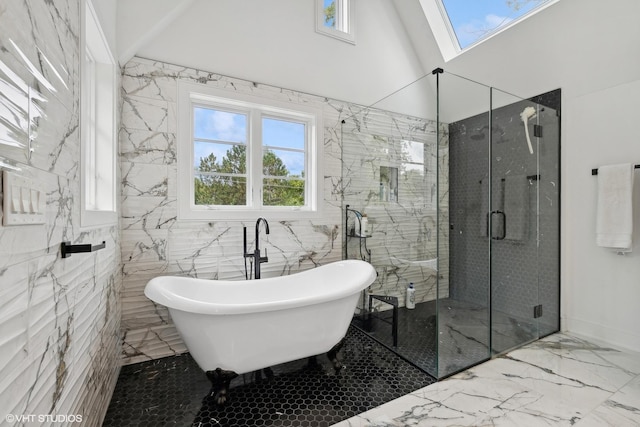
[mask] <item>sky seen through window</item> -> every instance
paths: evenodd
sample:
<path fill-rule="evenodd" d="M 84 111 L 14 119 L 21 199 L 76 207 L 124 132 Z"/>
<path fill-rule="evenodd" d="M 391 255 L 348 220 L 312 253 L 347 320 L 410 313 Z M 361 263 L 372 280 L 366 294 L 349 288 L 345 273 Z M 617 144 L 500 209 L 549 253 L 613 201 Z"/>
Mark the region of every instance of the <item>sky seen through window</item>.
<path fill-rule="evenodd" d="M 520 18 L 547 2 L 550 0 L 441 0 L 443 4 L 461 49 L 464 49 L 494 32 Z"/>

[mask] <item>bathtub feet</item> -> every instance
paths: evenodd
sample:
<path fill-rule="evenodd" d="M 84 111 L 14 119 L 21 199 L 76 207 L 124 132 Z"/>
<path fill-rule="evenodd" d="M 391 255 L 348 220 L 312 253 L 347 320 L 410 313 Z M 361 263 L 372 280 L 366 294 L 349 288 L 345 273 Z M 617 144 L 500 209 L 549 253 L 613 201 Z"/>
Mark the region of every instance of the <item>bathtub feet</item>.
<path fill-rule="evenodd" d="M 336 372 L 339 372 L 347 367 L 341 363 L 337 356 L 338 352 L 340 351 L 344 344 L 344 338 L 334 346 L 327 354 L 328 359 L 331 361 Z"/>
<path fill-rule="evenodd" d="M 238 376 L 235 372 L 223 370 L 219 368 L 211 371 L 207 371 L 206 374 L 213 386 L 211 392 L 211 396 L 216 404 L 221 405 L 225 404 L 228 399 L 228 391 L 231 380 Z"/>

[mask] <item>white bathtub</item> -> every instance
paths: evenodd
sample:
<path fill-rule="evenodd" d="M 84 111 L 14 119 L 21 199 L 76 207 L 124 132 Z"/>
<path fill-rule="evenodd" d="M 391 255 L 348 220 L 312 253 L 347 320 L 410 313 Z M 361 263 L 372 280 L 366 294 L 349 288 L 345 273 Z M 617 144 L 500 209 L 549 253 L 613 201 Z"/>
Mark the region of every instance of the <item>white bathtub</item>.
<path fill-rule="evenodd" d="M 332 263 L 310 270 L 286 276 L 247 281 L 208 280 L 171 276 L 156 277 L 147 283 L 144 294 L 155 303 L 167 306 L 177 329 L 194 359 L 205 372 L 220 369 L 240 374 L 327 352 L 343 339 L 350 323 L 361 291 L 372 283 L 376 276 L 374 268 L 365 261 L 347 260 Z"/>

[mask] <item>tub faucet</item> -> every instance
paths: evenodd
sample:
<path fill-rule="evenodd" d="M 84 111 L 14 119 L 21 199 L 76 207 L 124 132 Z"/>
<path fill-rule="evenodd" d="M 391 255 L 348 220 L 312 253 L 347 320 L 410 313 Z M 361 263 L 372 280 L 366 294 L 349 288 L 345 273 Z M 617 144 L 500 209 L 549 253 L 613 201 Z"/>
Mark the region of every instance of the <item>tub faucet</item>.
<path fill-rule="evenodd" d="M 261 256 L 259 245 L 259 235 L 260 225 L 263 221 L 265 225 L 265 230 L 266 234 L 270 234 L 268 222 L 265 218 L 261 217 L 256 221 L 255 230 L 255 249 L 253 253 L 247 252 L 246 231 L 246 227 L 244 227 L 244 258 L 253 258 L 254 276 L 255 279 L 260 279 L 260 264 L 268 262 L 267 251 L 265 247 L 265 256 Z"/>

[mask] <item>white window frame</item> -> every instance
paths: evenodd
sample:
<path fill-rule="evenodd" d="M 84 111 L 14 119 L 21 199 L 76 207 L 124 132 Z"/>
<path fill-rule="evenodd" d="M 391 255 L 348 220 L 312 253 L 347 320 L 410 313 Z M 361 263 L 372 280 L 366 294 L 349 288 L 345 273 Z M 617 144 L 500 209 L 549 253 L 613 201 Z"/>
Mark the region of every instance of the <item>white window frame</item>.
<path fill-rule="evenodd" d="M 116 186 L 117 144 L 116 133 L 117 79 L 116 64 L 94 9 L 90 0 L 82 1 L 83 8 L 82 14 L 81 63 L 81 112 L 80 116 L 81 134 L 81 228 L 117 224 L 116 200 Z"/>
<path fill-rule="evenodd" d="M 326 35 L 355 45 L 355 0 L 335 0 L 336 4 L 335 28 L 325 26 L 324 4 L 323 0 L 316 0 L 316 31 L 320 34 Z"/>
<path fill-rule="evenodd" d="M 204 85 L 180 81 L 178 85 L 178 145 L 177 149 L 178 159 L 178 220 L 252 220 L 260 216 L 273 220 L 285 220 L 320 217 L 323 200 L 323 180 L 322 169 L 323 147 L 322 113 L 320 109 L 305 105 L 274 100 L 247 94 L 241 94 Z M 193 160 L 194 156 L 193 111 L 196 106 L 208 106 L 229 111 L 248 112 L 247 171 L 248 177 L 247 182 L 248 206 L 195 205 L 194 196 L 194 175 Z M 305 206 L 262 206 L 262 146 L 261 123 L 263 117 L 304 122 L 306 131 L 305 176 Z"/>

